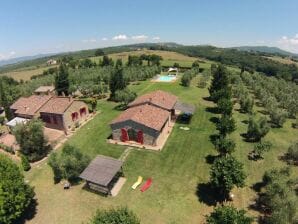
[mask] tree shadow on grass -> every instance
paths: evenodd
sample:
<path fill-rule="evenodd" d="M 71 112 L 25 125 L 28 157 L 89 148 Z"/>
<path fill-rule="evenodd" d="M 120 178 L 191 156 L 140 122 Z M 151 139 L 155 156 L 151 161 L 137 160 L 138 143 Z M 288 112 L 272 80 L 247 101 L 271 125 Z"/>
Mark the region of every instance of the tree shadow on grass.
<path fill-rule="evenodd" d="M 221 203 L 225 200 L 224 199 L 219 193 L 219 191 L 212 187 L 210 183 L 201 183 L 197 185 L 197 189 L 196 194 L 198 198 L 199 201 L 209 206 L 215 206 L 218 202 Z"/>
<path fill-rule="evenodd" d="M 219 107 L 206 107 L 205 110 L 207 112 L 215 114 L 220 114 L 220 112 L 218 108 Z"/>
<path fill-rule="evenodd" d="M 213 164 L 215 160 L 219 157 L 221 156 L 219 155 L 212 155 L 210 154 L 205 157 L 206 163 L 211 164 Z"/>
<path fill-rule="evenodd" d="M 202 98 L 206 101 L 214 102 L 213 101 L 210 97 L 210 96 L 206 97 L 204 97 Z"/>
<path fill-rule="evenodd" d="M 120 104 L 116 106 L 112 109 L 119 111 L 123 111 L 127 109 L 127 105 L 123 104 Z"/>
<path fill-rule="evenodd" d="M 37 207 L 38 203 L 36 199 L 33 199 L 27 209 L 24 211 L 22 216 L 13 223 L 18 224 L 24 224 L 28 221 L 33 219 L 35 216 L 37 212 Z"/>
<path fill-rule="evenodd" d="M 217 134 L 212 134 L 214 135 L 210 135 L 209 138 L 210 142 L 214 145 L 215 145 L 217 139 L 218 139 L 221 137 Z"/>
<path fill-rule="evenodd" d="M 220 120 L 218 117 L 212 117 L 208 120 L 215 124 L 218 124 Z"/>

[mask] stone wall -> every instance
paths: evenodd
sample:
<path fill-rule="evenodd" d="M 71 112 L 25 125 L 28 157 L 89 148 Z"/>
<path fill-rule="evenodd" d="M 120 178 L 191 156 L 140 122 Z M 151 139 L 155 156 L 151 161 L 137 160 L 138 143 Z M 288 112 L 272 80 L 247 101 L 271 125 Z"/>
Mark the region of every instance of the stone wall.
<path fill-rule="evenodd" d="M 158 140 L 160 137 L 161 134 L 163 136 L 169 129 L 169 119 L 164 125 L 164 127 L 161 132 L 155 130 L 150 128 L 143 125 L 130 120 L 127 121 L 121 122 L 115 124 L 111 124 L 112 132 L 112 136 L 113 140 L 120 141 L 121 141 L 121 129 L 124 128 L 127 130 L 131 128 L 132 128 L 136 131 L 142 130 L 143 132 L 143 144 L 145 145 L 149 145 L 156 146 L 157 143 L 158 145 Z"/>
<path fill-rule="evenodd" d="M 77 101 L 75 100 L 71 105 L 65 112 L 63 115 L 64 126 L 66 130 L 68 130 L 74 127 L 76 126 L 74 125 L 78 122 L 79 124 L 88 117 L 89 113 L 87 104 L 81 101 Z M 72 113 L 73 113 L 76 112 L 78 113 L 78 119 L 74 121 L 72 119 Z M 80 114 L 80 109 L 82 108 L 86 108 L 86 114 L 82 116 Z"/>

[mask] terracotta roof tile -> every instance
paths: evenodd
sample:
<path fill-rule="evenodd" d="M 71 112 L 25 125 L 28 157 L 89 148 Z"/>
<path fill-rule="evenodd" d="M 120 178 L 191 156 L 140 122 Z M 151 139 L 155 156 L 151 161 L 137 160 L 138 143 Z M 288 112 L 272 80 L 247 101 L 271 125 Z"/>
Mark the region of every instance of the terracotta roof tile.
<path fill-rule="evenodd" d="M 173 109 L 174 106 L 177 101 L 178 98 L 174 95 L 164 91 L 158 90 L 141 96 L 137 98 L 132 102 L 129 105 L 129 107 L 137 106 L 143 104 L 150 104 L 158 106 L 163 108 L 169 110 Z"/>
<path fill-rule="evenodd" d="M 26 98 L 24 97 L 19 98 L 14 104 L 12 104 L 10 108 L 17 111 L 15 111 L 16 114 L 27 115 L 35 115 L 38 111 L 45 103 L 49 101 L 52 96 L 41 96 L 33 95 L 31 96 Z"/>
<path fill-rule="evenodd" d="M 153 106 L 149 105 L 142 105 L 138 106 L 132 107 L 123 112 L 115 119 L 110 123 L 113 124 L 130 120 L 135 121 L 133 122 L 139 123 L 146 126 L 158 131 L 162 128 L 165 122 L 169 119 L 170 113 L 169 111 Z"/>
<path fill-rule="evenodd" d="M 40 110 L 41 113 L 48 113 L 63 114 L 67 109 L 74 101 L 71 97 L 54 97 L 48 101 Z"/>

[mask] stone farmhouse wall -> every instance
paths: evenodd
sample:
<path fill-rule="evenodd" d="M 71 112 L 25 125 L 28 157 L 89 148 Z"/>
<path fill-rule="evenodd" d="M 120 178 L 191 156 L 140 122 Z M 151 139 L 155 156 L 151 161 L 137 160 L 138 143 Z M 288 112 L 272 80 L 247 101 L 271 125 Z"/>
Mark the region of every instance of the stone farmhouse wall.
<path fill-rule="evenodd" d="M 120 122 L 115 124 L 111 124 L 112 132 L 112 136 L 113 140 L 120 141 L 121 141 L 121 129 L 123 128 L 127 129 L 127 130 L 132 128 L 136 131 L 142 130 L 143 134 L 143 144 L 146 145 L 150 145 L 155 146 L 159 143 L 160 139 L 164 136 L 169 129 L 169 121 L 168 119 L 166 123 L 165 121 L 164 127 L 160 132 L 148 127 L 130 120 L 126 120 L 128 121 Z"/>
<path fill-rule="evenodd" d="M 88 107 L 87 104 L 81 101 L 74 101 L 71 105 L 65 112 L 65 113 L 63 114 L 64 126 L 66 130 L 75 127 L 75 125 L 78 121 L 79 124 L 86 119 L 89 115 Z M 73 121 L 72 118 L 72 114 L 76 112 L 77 114 L 78 112 L 78 119 Z M 82 117 L 79 110 L 83 108 L 86 108 L 86 112 L 84 116 L 83 114 Z"/>

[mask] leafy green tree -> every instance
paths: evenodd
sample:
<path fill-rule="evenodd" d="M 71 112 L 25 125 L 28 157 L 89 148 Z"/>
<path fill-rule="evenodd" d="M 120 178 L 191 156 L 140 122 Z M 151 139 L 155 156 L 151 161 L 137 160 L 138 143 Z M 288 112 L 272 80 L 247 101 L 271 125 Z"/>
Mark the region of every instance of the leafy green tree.
<path fill-rule="evenodd" d="M 246 211 L 244 210 L 238 210 L 232 206 L 226 205 L 227 206 L 222 206 L 216 207 L 214 211 L 208 216 L 207 217 L 207 224 L 250 224 L 253 222 L 253 218 L 246 216 Z"/>
<path fill-rule="evenodd" d="M 174 68 L 180 68 L 180 67 L 179 63 L 175 62 L 173 65 Z"/>
<path fill-rule="evenodd" d="M 31 168 L 31 166 L 26 156 L 22 155 L 21 156 L 21 163 L 24 171 L 29 171 Z"/>
<path fill-rule="evenodd" d="M 126 88 L 126 89 L 121 90 L 117 90 L 115 94 L 115 101 L 123 103 L 124 105 L 128 105 L 128 103 L 132 102 L 136 97 L 137 96 L 135 92 L 133 92 Z"/>
<path fill-rule="evenodd" d="M 164 59 L 160 56 L 155 54 L 150 55 L 149 57 L 151 64 L 151 65 L 155 65 L 160 66 L 160 61 Z"/>
<path fill-rule="evenodd" d="M 246 138 L 249 140 L 258 142 L 259 141 L 269 132 L 270 128 L 268 124 L 267 120 L 265 117 L 261 117 L 258 121 L 253 117 L 250 117 L 249 119 L 247 132 L 246 134 Z"/>
<path fill-rule="evenodd" d="M 130 55 L 129 54 L 128 59 L 127 65 L 130 66 L 137 66 L 142 65 L 143 59 L 142 61 L 141 57 L 134 55 Z"/>
<path fill-rule="evenodd" d="M 122 59 L 117 59 L 116 62 L 116 63 L 115 65 L 116 69 L 120 70 L 118 69 L 122 69 L 123 65 Z"/>
<path fill-rule="evenodd" d="M 181 79 L 181 84 L 182 86 L 189 87 L 191 82 L 191 78 L 190 75 L 184 73 Z"/>
<path fill-rule="evenodd" d="M 69 85 L 70 87 L 69 78 L 69 74 L 67 66 L 65 64 L 61 64 L 59 67 L 59 69 L 55 77 L 55 88 L 57 92 L 60 96 L 64 94 L 67 95 L 69 94 Z"/>
<path fill-rule="evenodd" d="M 240 111 L 244 113 L 249 113 L 250 115 L 253 111 L 254 102 L 252 98 L 247 96 L 247 95 L 240 97 L 240 102 L 239 100 L 240 106 Z"/>
<path fill-rule="evenodd" d="M 112 99 L 114 99 L 116 91 L 125 89 L 126 85 L 126 83 L 124 79 L 123 69 L 121 68 L 117 69 L 116 70 L 111 76 L 109 84 L 111 94 L 110 97 Z"/>
<path fill-rule="evenodd" d="M 222 115 L 218 123 L 216 124 L 217 128 L 218 129 L 221 136 L 224 137 L 228 134 L 232 133 L 236 129 L 236 125 L 234 120 L 231 116 L 223 115 Z"/>
<path fill-rule="evenodd" d="M 272 120 L 270 120 L 274 127 L 282 127 L 286 120 L 287 114 L 286 112 L 280 109 L 276 108 L 272 108 L 272 109 L 269 113 L 270 119 Z"/>
<path fill-rule="evenodd" d="M 97 101 L 96 98 L 92 98 L 90 104 L 91 104 L 91 108 L 94 113 L 96 110 L 97 105 Z"/>
<path fill-rule="evenodd" d="M 90 68 L 96 65 L 97 64 L 95 64 L 90 60 L 92 59 L 87 58 L 83 59 L 80 63 L 80 67 L 85 68 Z"/>
<path fill-rule="evenodd" d="M 134 213 L 126 208 L 120 208 L 116 209 L 104 210 L 102 211 L 98 210 L 95 215 L 91 220 L 90 224 L 119 224 L 140 224 L 140 221 Z"/>
<path fill-rule="evenodd" d="M 211 167 L 210 178 L 210 182 L 213 187 L 218 188 L 224 198 L 226 199 L 234 186 L 241 187 L 245 186 L 244 185 L 246 176 L 243 170 L 243 164 L 239 162 L 233 157 L 229 155 L 225 157 L 220 157 L 215 160 Z"/>
<path fill-rule="evenodd" d="M 200 66 L 199 61 L 197 60 L 192 63 L 192 68 L 199 68 Z"/>
<path fill-rule="evenodd" d="M 233 115 L 232 114 L 233 108 L 233 104 L 231 100 L 226 98 L 223 98 L 219 99 L 219 100 L 217 104 L 218 110 L 219 110 L 221 114 L 229 116 Z"/>
<path fill-rule="evenodd" d="M 32 201 L 35 195 L 33 188 L 28 185 L 24 182 L 24 178 L 18 167 L 14 162 L 4 155 L 0 154 L 0 223 L 5 224 L 10 224 L 15 222 L 25 211 L 28 207 Z"/>
<path fill-rule="evenodd" d="M 254 144 L 254 149 L 251 154 L 251 155 L 254 160 L 263 159 L 263 157 L 264 153 L 270 151 L 270 150 L 272 146 L 271 142 L 267 141 L 260 141 L 262 142 L 258 142 L 255 146 Z"/>
<path fill-rule="evenodd" d="M 54 175 L 55 182 L 59 182 L 61 179 L 65 179 L 71 182 L 77 181 L 79 176 L 84 169 L 86 168 L 90 161 L 90 158 L 86 155 L 85 155 L 77 148 L 73 146 L 69 145 L 65 145 L 62 150 L 61 154 L 53 153 L 50 156 L 48 164 L 50 165 L 53 171 Z"/>
<path fill-rule="evenodd" d="M 40 120 L 36 119 L 33 119 L 25 124 L 19 124 L 15 127 L 13 131 L 17 141 L 20 146 L 20 150 L 23 155 L 27 157 L 30 162 L 33 162 L 41 159 L 46 156 L 50 148 L 44 135 L 43 128 L 43 124 Z"/>
<path fill-rule="evenodd" d="M 5 113 L 6 118 L 9 120 L 11 120 L 13 117 L 13 115 L 10 109 L 9 95 L 10 93 L 8 92 L 10 88 L 9 86 L 5 85 L 3 78 L 1 79 L 0 80 L 0 105 L 3 106 Z"/>
<path fill-rule="evenodd" d="M 298 204 L 297 195 L 295 191 L 297 184 L 297 180 L 291 179 L 292 174 L 290 168 L 284 168 L 279 170 L 275 169 L 266 172 L 263 177 L 262 189 L 262 194 L 259 195 L 257 202 L 266 212 L 265 223 L 276 224 L 284 223 L 289 224 L 297 223 L 298 219 L 297 212 Z"/>
<path fill-rule="evenodd" d="M 221 154 L 219 155 L 225 155 L 233 153 L 235 150 L 235 146 L 236 146 L 235 142 L 231 139 L 221 137 L 216 140 L 215 145 L 216 150 Z"/>
<path fill-rule="evenodd" d="M 285 157 L 286 157 L 287 160 L 296 165 L 298 165 L 298 142 L 297 142 L 293 144 L 289 147 Z"/>
<path fill-rule="evenodd" d="M 103 56 L 105 54 L 103 50 L 101 49 L 97 49 L 95 52 L 95 56 Z"/>
<path fill-rule="evenodd" d="M 103 56 L 102 64 L 100 65 L 105 66 L 113 66 L 114 62 L 113 62 L 112 58 L 110 58 L 106 55 Z"/>

